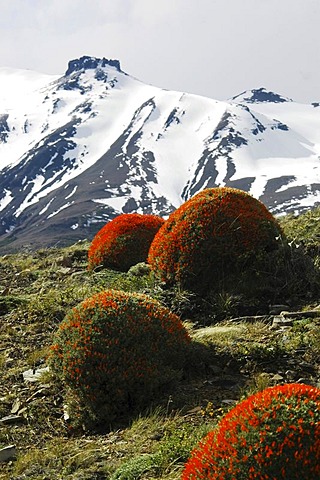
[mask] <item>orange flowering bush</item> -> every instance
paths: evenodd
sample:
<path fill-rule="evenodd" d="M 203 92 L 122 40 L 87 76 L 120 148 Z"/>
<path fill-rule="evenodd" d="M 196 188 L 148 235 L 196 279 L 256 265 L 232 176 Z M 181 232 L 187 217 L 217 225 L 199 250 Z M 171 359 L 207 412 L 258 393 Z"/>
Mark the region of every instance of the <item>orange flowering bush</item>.
<path fill-rule="evenodd" d="M 88 254 L 89 269 L 92 269 L 100 265 L 122 271 L 126 271 L 132 266 L 140 262 L 145 262 L 147 258 L 150 245 L 155 235 L 164 222 L 163 218 L 153 215 L 143 215 L 135 213 L 133 214 L 124 214 L 120 215 L 109 222 L 96 234 L 90 246 Z"/>
<path fill-rule="evenodd" d="M 170 215 L 168 219 L 155 236 L 150 248 L 148 259 L 152 269 L 160 279 L 170 285 L 177 283 L 183 288 L 196 291 L 219 290 L 229 285 L 237 285 L 241 283 L 241 277 L 246 273 L 251 275 L 265 269 L 265 261 L 272 252 L 278 249 L 281 244 L 282 231 L 276 220 L 263 204 L 245 192 L 231 188 L 223 187 L 206 189 L 196 195 L 186 202 Z"/>
<path fill-rule="evenodd" d="M 241 402 L 224 416 L 214 431 L 210 432 L 193 452 L 183 471 L 182 480 L 307 480 L 320 478 L 320 389 L 301 384 L 287 384 L 268 388 L 252 396 Z"/>
<path fill-rule="evenodd" d="M 69 312 L 59 327 L 54 339 L 49 359 L 52 371 L 68 386 L 76 397 L 79 404 L 99 419 L 111 421 L 118 415 L 123 415 L 147 404 L 164 386 L 179 376 L 184 365 L 186 349 L 190 339 L 179 318 L 159 303 L 145 295 L 109 290 L 90 297 Z"/>

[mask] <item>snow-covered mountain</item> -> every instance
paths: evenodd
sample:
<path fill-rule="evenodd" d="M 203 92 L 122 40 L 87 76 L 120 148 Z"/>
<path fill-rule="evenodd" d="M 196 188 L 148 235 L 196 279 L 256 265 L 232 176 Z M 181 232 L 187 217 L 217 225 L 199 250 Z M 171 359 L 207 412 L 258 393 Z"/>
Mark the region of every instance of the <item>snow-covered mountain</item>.
<path fill-rule="evenodd" d="M 147 85 L 123 72 L 118 61 L 83 57 L 70 62 L 64 76 L 53 76 L 24 71 L 0 68 L 0 243 L 2 251 L 30 244 L 34 246 L 70 243 L 82 238 L 90 238 L 107 221 L 122 212 L 152 213 L 165 216 L 203 188 L 225 185 L 243 189 L 263 201 L 274 214 L 302 211 L 320 203 L 320 104 L 303 105 L 262 88 L 245 92 L 225 102 L 180 92 L 170 91 Z"/>

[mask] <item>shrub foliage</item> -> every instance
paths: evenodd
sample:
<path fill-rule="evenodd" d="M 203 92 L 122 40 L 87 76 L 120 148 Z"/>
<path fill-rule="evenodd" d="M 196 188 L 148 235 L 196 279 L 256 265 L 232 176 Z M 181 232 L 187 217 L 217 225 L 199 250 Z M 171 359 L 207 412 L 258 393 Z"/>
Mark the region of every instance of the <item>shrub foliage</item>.
<path fill-rule="evenodd" d="M 88 254 L 89 268 L 92 269 L 101 265 L 105 267 L 122 271 L 126 271 L 132 266 L 140 262 L 145 262 L 147 258 L 150 245 L 155 235 L 164 222 L 163 218 L 153 215 L 144 215 L 135 213 L 133 214 L 124 214 L 120 215 L 106 224 L 95 236 L 90 246 Z"/>
<path fill-rule="evenodd" d="M 271 387 L 249 397 L 240 403 L 222 418 L 215 430 L 210 432 L 193 452 L 184 469 L 182 480 L 234 480 L 272 479 L 281 480 L 307 480 L 320 478 L 320 389 L 301 384 L 286 384 L 286 385 Z"/>
<path fill-rule="evenodd" d="M 256 276 L 266 269 L 266 264 L 270 261 L 269 257 L 274 252 L 279 250 L 282 244 L 282 231 L 276 220 L 263 204 L 245 192 L 231 188 L 223 187 L 203 190 L 185 203 L 170 215 L 168 219 L 155 236 L 150 248 L 148 260 L 156 275 L 169 285 L 178 284 L 183 288 L 195 291 L 222 290 L 231 285 L 239 285 L 243 276 Z"/>
<path fill-rule="evenodd" d="M 189 342 L 189 337 L 179 318 L 156 301 L 144 295 L 110 290 L 92 296 L 70 311 L 61 324 L 56 334 L 54 343 L 51 349 L 50 362 L 53 372 L 64 381 L 71 390 L 82 408 L 98 419 L 113 421 L 116 416 L 132 412 L 139 407 L 148 405 L 151 399 L 170 382 L 179 377 L 185 361 L 185 350 Z"/>

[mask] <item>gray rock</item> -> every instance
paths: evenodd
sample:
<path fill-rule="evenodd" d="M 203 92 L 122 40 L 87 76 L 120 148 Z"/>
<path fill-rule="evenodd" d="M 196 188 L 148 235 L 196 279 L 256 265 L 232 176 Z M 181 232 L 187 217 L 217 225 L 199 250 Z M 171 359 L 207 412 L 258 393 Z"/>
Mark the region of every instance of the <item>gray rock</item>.
<path fill-rule="evenodd" d="M 49 371 L 49 367 L 43 367 L 45 368 L 35 369 L 31 369 L 24 372 L 23 373 L 23 378 L 25 382 L 39 382 L 41 379 L 42 374 L 47 372 Z"/>
<path fill-rule="evenodd" d="M 71 270 L 72 271 L 70 267 L 61 267 L 57 269 L 56 268 L 56 272 L 62 274 L 62 275 L 66 275 L 70 274 Z"/>
<path fill-rule="evenodd" d="M 5 462 L 13 459 L 16 458 L 17 454 L 17 451 L 15 445 L 10 445 L 0 449 L 0 462 Z"/>
<path fill-rule="evenodd" d="M 280 374 L 276 373 L 278 374 L 275 374 L 269 379 L 273 382 L 277 383 L 282 382 L 284 381 L 284 377 Z"/>
<path fill-rule="evenodd" d="M 278 316 L 274 316 L 272 324 L 271 329 L 278 329 L 286 327 L 292 327 L 293 325 L 293 320 L 291 319 L 285 318 L 284 316 L 280 315 Z"/>
<path fill-rule="evenodd" d="M 233 405 L 237 403 L 237 400 L 231 399 L 225 399 L 221 401 L 221 404 L 228 405 Z"/>
<path fill-rule="evenodd" d="M 21 402 L 17 397 L 13 403 L 11 410 L 11 414 L 17 414 L 19 411 L 21 407 Z"/>
<path fill-rule="evenodd" d="M 5 425 L 10 425 L 22 422 L 23 420 L 24 422 L 24 417 L 23 417 L 19 415 L 7 415 L 9 416 L 2 417 L 0 420 L 0 424 Z"/>

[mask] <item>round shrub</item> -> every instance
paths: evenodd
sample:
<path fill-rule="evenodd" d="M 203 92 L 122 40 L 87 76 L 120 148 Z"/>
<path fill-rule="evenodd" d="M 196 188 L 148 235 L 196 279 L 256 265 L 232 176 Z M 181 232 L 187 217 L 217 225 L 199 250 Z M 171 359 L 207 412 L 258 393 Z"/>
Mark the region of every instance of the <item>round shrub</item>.
<path fill-rule="evenodd" d="M 182 480 L 251 480 L 255 479 L 264 480 L 301 480 L 320 479 L 320 389 L 300 384 L 288 384 L 269 388 L 252 396 L 241 402 L 224 416 L 215 429 L 207 435 L 193 452 L 183 471 Z"/>
<path fill-rule="evenodd" d="M 258 276 L 260 271 L 265 270 L 265 264 L 272 251 L 278 250 L 282 242 L 282 232 L 280 226 L 272 215 L 262 203 L 243 191 L 236 189 L 223 187 L 206 189 L 196 195 L 173 212 L 155 236 L 150 248 L 148 259 L 152 269 L 160 279 L 169 285 L 177 283 L 183 288 L 193 291 L 222 290 L 229 286 L 240 285 L 242 276 Z"/>
<path fill-rule="evenodd" d="M 88 254 L 89 270 L 102 265 L 102 266 L 122 271 L 126 271 L 132 266 L 140 262 L 145 262 L 147 258 L 150 245 L 155 235 L 164 222 L 163 218 L 153 215 L 144 215 L 135 213 L 133 214 L 124 214 L 120 215 L 109 222 L 96 234 L 90 246 Z"/>
<path fill-rule="evenodd" d="M 90 297 L 69 312 L 59 327 L 51 348 L 50 363 L 52 370 L 69 388 L 83 409 L 99 419 L 113 421 L 117 415 L 122 416 L 148 404 L 152 398 L 171 382 L 179 377 L 184 366 L 186 349 L 190 339 L 180 319 L 159 303 L 145 295 L 109 290 Z"/>

